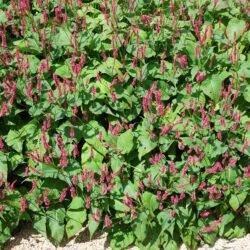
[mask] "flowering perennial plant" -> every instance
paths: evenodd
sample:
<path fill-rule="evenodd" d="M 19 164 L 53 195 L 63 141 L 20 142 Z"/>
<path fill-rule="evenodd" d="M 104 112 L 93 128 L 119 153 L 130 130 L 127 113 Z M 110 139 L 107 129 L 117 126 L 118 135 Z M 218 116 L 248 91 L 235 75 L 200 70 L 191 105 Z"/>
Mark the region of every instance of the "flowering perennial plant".
<path fill-rule="evenodd" d="M 230 239 L 242 236 L 250 231 L 250 56 L 249 48 L 250 40 L 249 20 L 250 16 L 250 3 L 246 0 L 186 0 L 43 0 L 0 0 L 0 245 L 5 243 L 19 224 L 30 221 L 36 230 L 48 237 L 57 245 L 66 237 L 71 238 L 87 225 L 91 238 L 97 229 L 107 231 L 112 249 L 122 249 L 135 244 L 141 249 L 177 249 L 183 241 L 189 249 L 196 249 L 202 241 L 211 245 L 218 236 Z"/>

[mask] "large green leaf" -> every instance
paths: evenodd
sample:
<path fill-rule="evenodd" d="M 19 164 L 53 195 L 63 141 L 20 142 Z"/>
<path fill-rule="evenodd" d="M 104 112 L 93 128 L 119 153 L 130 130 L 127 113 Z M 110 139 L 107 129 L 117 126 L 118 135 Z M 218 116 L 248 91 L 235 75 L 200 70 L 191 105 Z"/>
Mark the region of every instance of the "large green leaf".
<path fill-rule="evenodd" d="M 242 77 L 246 78 L 250 78 L 250 61 L 244 61 L 246 62 L 242 62 L 240 66 L 240 68 L 238 72 L 239 76 Z"/>
<path fill-rule="evenodd" d="M 107 137 L 107 133 L 103 126 L 102 126 L 96 121 L 92 120 L 83 126 L 83 132 L 82 130 L 83 137 L 89 145 L 90 145 L 98 152 L 104 156 L 107 152 L 107 150 L 102 144 L 98 138 L 99 131 L 100 133 L 101 131 L 104 141 Z"/>
<path fill-rule="evenodd" d="M 74 197 L 69 206 L 67 210 L 66 215 L 68 219 L 68 221 L 66 225 L 66 233 L 68 238 L 70 238 L 75 235 L 81 230 L 82 226 L 82 224 L 86 221 L 87 217 L 86 209 L 85 208 L 84 203 L 85 203 L 83 198 L 76 196 L 78 197 Z"/>
<path fill-rule="evenodd" d="M 128 153 L 132 150 L 134 145 L 133 142 L 133 133 L 131 129 L 128 130 L 120 135 L 119 136 L 117 142 L 117 148 L 121 150 L 123 154 L 124 153 Z"/>
<path fill-rule="evenodd" d="M 113 155 L 115 156 L 111 157 L 110 162 L 112 171 L 115 172 L 121 168 L 121 167 L 124 163 L 124 159 L 118 156 L 119 155 Z"/>
<path fill-rule="evenodd" d="M 4 181 L 5 182 L 7 181 L 8 173 L 7 157 L 5 155 L 1 150 L 0 153 L 0 179 Z"/>
<path fill-rule="evenodd" d="M 98 221 L 94 220 L 93 215 L 94 214 L 89 214 L 88 219 L 88 227 L 89 231 L 91 240 L 94 234 L 98 228 L 100 224 L 100 220 Z M 97 210 L 96 209 L 92 209 L 93 213 Z M 99 212 L 100 214 L 100 209 Z M 101 217 L 101 214 L 100 215 Z"/>
<path fill-rule="evenodd" d="M 147 236 L 147 229 L 148 219 L 148 215 L 144 212 L 143 212 L 139 214 L 138 215 L 135 221 L 135 223 L 134 232 L 138 240 L 143 241 Z"/>
<path fill-rule="evenodd" d="M 144 124 L 141 124 L 143 125 L 139 127 L 139 134 L 137 142 L 137 146 L 139 154 L 138 156 L 140 160 L 145 154 L 146 154 L 153 150 L 157 145 L 158 144 L 154 141 L 150 139 L 150 134 Z"/>
<path fill-rule="evenodd" d="M 82 167 L 85 168 L 89 168 L 87 169 L 97 172 L 95 173 L 99 173 L 102 164 L 103 158 L 104 158 L 102 154 L 96 150 L 90 145 L 87 143 L 86 142 L 82 148 L 81 159 Z M 93 153 L 93 157 L 92 159 L 92 155 Z"/>
<path fill-rule="evenodd" d="M 248 194 L 248 192 L 244 191 L 246 192 L 242 192 L 239 194 L 235 195 L 231 195 L 231 197 L 229 201 L 230 206 L 232 207 L 235 212 L 242 204 L 246 198 Z"/>
<path fill-rule="evenodd" d="M 69 30 L 65 28 L 60 27 L 59 30 L 60 31 L 57 31 L 55 36 L 53 37 L 52 42 L 52 46 L 55 47 L 69 46 L 70 44 L 70 40 L 71 34 Z"/>
<path fill-rule="evenodd" d="M 226 231 L 230 225 L 230 221 L 231 223 L 235 218 L 234 214 L 231 212 L 228 213 L 223 215 L 223 219 L 221 223 L 219 225 L 219 235 L 222 236 L 223 236 Z"/>
<path fill-rule="evenodd" d="M 145 208 L 149 209 L 152 214 L 155 210 L 156 210 L 158 206 L 158 202 L 155 195 L 151 193 L 146 191 L 146 192 L 143 193 L 141 197 L 142 203 L 143 204 Z"/>
<path fill-rule="evenodd" d="M 36 56 L 32 55 L 28 55 L 29 65 L 30 63 L 29 71 L 34 74 L 35 73 L 36 73 L 40 64 L 40 61 Z"/>
<path fill-rule="evenodd" d="M 113 233 L 108 236 L 110 239 L 110 245 L 112 249 L 117 250 L 121 249 L 125 249 L 133 243 L 135 238 L 134 235 L 133 231 L 129 228 L 125 229 L 120 227 L 116 227 Z"/>
<path fill-rule="evenodd" d="M 0 24 L 4 23 L 9 20 L 7 18 L 5 14 L 5 13 L 1 8 L 0 11 Z"/>
<path fill-rule="evenodd" d="M 44 215 L 39 215 L 41 214 L 37 215 L 35 213 L 34 218 L 34 222 L 33 227 L 41 234 L 46 237 L 47 233 L 46 226 L 46 216 Z"/>
<path fill-rule="evenodd" d="M 243 93 L 244 99 L 248 102 L 250 102 L 250 85 L 248 85 L 245 89 Z"/>
<path fill-rule="evenodd" d="M 186 48 L 188 55 L 193 62 L 195 61 L 195 55 L 194 50 L 195 52 L 194 48 L 196 47 L 196 43 L 193 41 L 188 39 L 184 42 L 186 42 L 185 50 Z"/>
<path fill-rule="evenodd" d="M 59 75 L 59 76 L 64 78 L 64 77 L 66 78 L 70 78 L 71 76 L 71 70 L 69 66 L 70 65 L 65 64 L 61 66 L 56 69 L 55 74 Z"/>
<path fill-rule="evenodd" d="M 175 225 L 175 223 L 173 217 L 170 216 L 170 211 L 169 209 L 165 209 L 157 215 L 157 219 L 160 226 L 161 224 L 161 231 L 160 235 L 165 234 L 166 229 L 171 235 L 173 238 L 173 233 Z"/>
<path fill-rule="evenodd" d="M 71 185 L 71 181 L 68 174 L 62 169 L 55 166 L 56 165 L 50 164 L 40 164 L 42 165 L 37 169 L 41 171 L 41 176 L 44 178 L 52 178 L 57 179 L 57 178 Z"/>
<path fill-rule="evenodd" d="M 48 226 L 50 230 L 50 234 L 52 238 L 55 242 L 57 244 L 59 244 L 62 240 L 64 236 L 64 223 L 65 213 L 65 209 L 63 208 L 50 207 L 50 210 L 46 211 L 47 217 Z"/>
<path fill-rule="evenodd" d="M 33 136 L 35 133 L 37 129 L 37 127 L 34 121 L 31 121 L 31 122 L 25 125 L 18 131 L 21 137 L 24 137 L 33 138 Z"/>
<path fill-rule="evenodd" d="M 11 230 L 7 223 L 3 220 L 0 220 L 0 245 L 3 245 L 11 236 Z"/>
<path fill-rule="evenodd" d="M 138 185 L 137 185 L 133 183 L 130 180 L 125 183 L 123 181 L 124 187 L 124 192 L 122 193 L 127 194 L 129 194 L 130 197 L 136 200 L 137 198 L 136 199 L 138 192 Z"/>
<path fill-rule="evenodd" d="M 236 40 L 240 37 L 241 37 L 245 28 L 245 21 L 234 18 L 230 20 L 227 26 L 226 31 L 228 38 L 232 41 L 234 41 L 234 37 L 235 35 Z"/>
<path fill-rule="evenodd" d="M 201 87 L 202 91 L 214 101 L 217 103 L 219 100 L 219 96 L 222 85 L 223 80 L 229 76 L 231 74 L 227 72 L 223 72 L 220 74 L 218 74 L 207 77 L 202 83 Z"/>
<path fill-rule="evenodd" d="M 11 171 L 15 170 L 18 166 L 19 164 L 24 162 L 24 158 L 23 155 L 16 152 L 10 152 L 8 155 L 8 160 L 10 163 L 10 171 Z"/>
<path fill-rule="evenodd" d="M 37 39 L 29 38 L 27 39 L 23 39 L 14 41 L 13 44 L 19 48 L 21 52 L 27 53 L 40 54 L 41 52 L 41 47 Z"/>
<path fill-rule="evenodd" d="M 22 142 L 21 136 L 19 132 L 15 130 L 10 130 L 7 136 L 6 141 L 7 145 L 11 147 L 15 150 L 20 153 L 22 152 L 22 146 L 23 140 Z"/>
<path fill-rule="evenodd" d="M 117 200 L 115 200 L 114 203 L 114 208 L 117 212 L 118 211 L 124 212 L 129 211 L 129 207 L 124 204 L 121 202 Z"/>
<path fill-rule="evenodd" d="M 216 5 L 214 4 L 215 2 L 211 1 L 209 7 L 208 5 L 208 10 L 212 11 L 216 10 L 218 11 L 228 8 L 228 1 L 226 0 L 217 0 L 216 3 L 217 3 Z"/>

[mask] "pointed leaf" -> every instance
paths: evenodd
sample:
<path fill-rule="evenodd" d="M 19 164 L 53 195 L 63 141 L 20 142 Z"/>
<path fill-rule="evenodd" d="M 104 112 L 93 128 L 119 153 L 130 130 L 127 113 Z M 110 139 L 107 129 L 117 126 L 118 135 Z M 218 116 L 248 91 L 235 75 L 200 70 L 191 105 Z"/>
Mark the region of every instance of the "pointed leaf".
<path fill-rule="evenodd" d="M 73 236 L 74 236 L 81 230 L 82 226 L 82 224 L 86 221 L 87 217 L 86 209 L 85 208 L 84 203 L 85 203 L 83 198 L 81 197 L 74 197 L 70 204 L 66 213 L 66 215 L 69 219 L 66 225 L 66 229 L 67 237 L 70 238 Z"/>
<path fill-rule="evenodd" d="M 247 192 L 243 192 L 241 193 L 236 195 L 232 195 L 229 201 L 230 206 L 232 207 L 235 212 L 238 208 L 239 208 L 246 198 L 248 194 Z"/>
<path fill-rule="evenodd" d="M 50 207 L 51 210 L 47 211 L 47 217 L 48 225 L 50 230 L 50 234 L 52 238 L 55 242 L 57 244 L 59 244 L 62 240 L 64 236 L 64 227 L 65 209 L 63 208 L 54 208 Z"/>
<path fill-rule="evenodd" d="M 142 203 L 144 206 L 144 207 L 148 209 L 152 212 L 153 212 L 157 209 L 158 205 L 158 200 L 157 202 L 156 196 L 151 193 L 146 191 L 146 192 L 143 193 L 141 197 Z"/>
<path fill-rule="evenodd" d="M 124 153 L 128 153 L 132 150 L 133 146 L 133 133 L 131 129 L 128 130 L 120 135 L 118 138 L 117 143 L 117 148 L 121 150 L 123 154 Z"/>
<path fill-rule="evenodd" d="M 0 151 L 0 179 L 4 181 L 5 182 L 7 181 L 8 173 L 7 157 L 6 157 L 2 151 Z"/>
<path fill-rule="evenodd" d="M 237 40 L 242 34 L 245 28 L 245 21 L 234 18 L 230 20 L 227 26 L 226 32 L 228 37 L 231 41 L 234 41 L 235 38 Z"/>
<path fill-rule="evenodd" d="M 100 224 L 100 221 L 98 221 L 94 220 L 93 215 L 91 214 L 89 214 L 88 219 L 88 227 L 90 235 L 90 238 L 91 240 L 94 234 L 98 228 Z"/>
<path fill-rule="evenodd" d="M 21 137 L 18 131 L 14 130 L 10 130 L 7 136 L 6 141 L 7 145 L 11 147 L 15 150 L 20 153 L 22 152 L 22 143 L 23 143 L 21 139 Z"/>
<path fill-rule="evenodd" d="M 201 88 L 206 95 L 210 97 L 213 101 L 218 102 L 219 100 L 219 96 L 222 85 L 223 80 L 229 76 L 231 74 L 227 72 L 223 72 L 219 75 L 213 75 L 202 82 L 202 84 Z"/>

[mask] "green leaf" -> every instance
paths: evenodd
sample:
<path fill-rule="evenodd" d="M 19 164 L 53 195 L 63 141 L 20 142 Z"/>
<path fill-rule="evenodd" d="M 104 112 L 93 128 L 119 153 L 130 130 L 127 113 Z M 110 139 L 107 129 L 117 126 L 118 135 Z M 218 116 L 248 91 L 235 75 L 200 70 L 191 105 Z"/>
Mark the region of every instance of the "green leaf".
<path fill-rule="evenodd" d="M 71 34 L 70 31 L 64 28 L 60 27 L 55 36 L 53 37 L 52 42 L 52 46 L 55 47 L 69 46 L 70 44 L 70 38 Z"/>
<path fill-rule="evenodd" d="M 244 61 L 246 62 L 242 62 L 240 66 L 240 68 L 238 72 L 239 76 L 242 77 L 246 78 L 250 78 L 250 61 Z"/>
<path fill-rule="evenodd" d="M 40 61 L 36 56 L 32 55 L 28 55 L 29 65 L 30 63 L 29 70 L 30 72 L 34 74 L 36 73 L 40 64 Z"/>
<path fill-rule="evenodd" d="M 100 221 L 95 221 L 93 218 L 93 214 L 89 214 L 88 219 L 88 227 L 90 235 L 90 238 L 91 240 L 94 234 L 98 228 L 100 223 Z M 94 210 L 93 208 L 92 212 Z M 100 210 L 99 211 L 100 213 Z"/>
<path fill-rule="evenodd" d="M 101 103 L 97 101 L 93 102 L 92 102 L 89 108 L 89 111 L 94 114 L 97 115 L 99 115 L 107 112 L 108 109 L 106 105 L 104 105 Z"/>
<path fill-rule="evenodd" d="M 139 129 L 139 136 L 137 142 L 137 146 L 139 154 L 138 156 L 140 161 L 142 157 L 143 156 L 153 150 L 157 145 L 158 144 L 150 139 L 150 135 L 148 131 L 145 127 L 145 125 L 142 125 Z"/>
<path fill-rule="evenodd" d="M 232 207 L 235 212 L 242 204 L 246 198 L 248 194 L 248 192 L 242 192 L 242 193 L 235 195 L 231 195 L 231 197 L 229 201 L 230 206 Z"/>
<path fill-rule="evenodd" d="M 25 125 L 18 131 L 20 136 L 23 137 L 33 138 L 34 133 L 36 132 L 37 128 L 36 123 L 35 125 L 34 121 L 31 121 L 31 122 Z"/>
<path fill-rule="evenodd" d="M 46 223 L 46 216 L 44 215 L 36 215 L 35 213 L 34 218 L 34 222 L 33 227 L 41 234 L 46 237 L 47 236 Z"/>
<path fill-rule="evenodd" d="M 20 153 L 22 152 L 22 143 L 23 143 L 21 139 L 21 137 L 18 131 L 14 130 L 10 130 L 7 136 L 6 141 L 7 145 L 11 147 L 15 150 Z"/>
<path fill-rule="evenodd" d="M 129 194 L 130 197 L 134 199 L 137 199 L 138 186 L 137 186 L 130 181 L 129 180 L 126 184 L 125 182 L 124 192 L 122 193 L 127 194 L 125 193 Z"/>
<path fill-rule="evenodd" d="M 23 155 L 20 154 L 15 152 L 10 152 L 8 156 L 8 159 L 10 163 L 10 171 L 11 171 L 15 170 L 18 165 L 19 164 L 24 162 L 24 158 Z"/>
<path fill-rule="evenodd" d="M 156 198 L 156 196 L 151 193 L 146 191 L 146 192 L 143 193 L 141 197 L 142 203 L 143 204 L 145 208 L 149 209 L 152 214 L 155 210 L 156 210 L 158 206 L 158 202 Z"/>
<path fill-rule="evenodd" d="M 129 207 L 124 204 L 121 202 L 117 200 L 115 200 L 114 203 L 114 208 L 116 211 L 120 211 L 124 212 L 127 211 L 125 212 L 129 211 Z"/>
<path fill-rule="evenodd" d="M 147 46 L 145 54 L 145 58 L 150 58 L 155 56 L 156 55 L 155 51 L 151 48 Z"/>
<path fill-rule="evenodd" d="M 55 74 L 56 74 L 63 78 L 65 77 L 66 78 L 70 78 L 71 76 L 71 70 L 69 66 L 68 65 L 64 65 L 59 67 L 58 67 L 55 72 Z"/>
<path fill-rule="evenodd" d="M 58 178 L 53 178 L 55 179 L 49 178 L 45 178 L 41 186 L 41 187 L 43 190 L 48 189 L 50 190 L 49 195 L 48 194 L 49 199 L 58 200 L 60 196 L 61 192 L 67 185 L 66 183 Z M 53 181 L 53 187 L 51 184 Z"/>
<path fill-rule="evenodd" d="M 142 42 L 148 38 L 147 32 L 141 29 L 139 29 L 139 37 L 141 42 Z"/>
<path fill-rule="evenodd" d="M 208 10 L 211 11 L 215 10 L 214 9 L 218 11 L 225 9 L 226 9 L 230 6 L 228 6 L 228 1 L 226 0 L 218 0 L 216 5 L 215 7 L 214 2 L 211 2 L 209 6 L 208 5 Z"/>
<path fill-rule="evenodd" d="M 117 155 L 113 155 L 110 160 L 111 168 L 113 172 L 115 172 L 120 169 L 123 164 L 124 164 L 124 160 Z"/>
<path fill-rule="evenodd" d="M 230 213 L 224 214 L 223 215 L 223 219 L 221 223 L 219 225 L 219 235 L 221 236 L 225 235 L 224 234 L 228 229 L 229 226 L 230 228 L 230 224 L 234 219 L 235 217 L 233 213 L 231 211 Z"/>
<path fill-rule="evenodd" d="M 164 247 L 163 245 L 164 249 L 165 250 L 178 250 L 179 248 L 178 243 L 171 239 L 169 241 L 165 242 Z"/>
<path fill-rule="evenodd" d="M 64 226 L 65 210 L 64 208 L 60 208 L 52 207 L 51 205 L 50 210 L 46 211 L 47 217 L 48 226 L 50 230 L 50 234 L 52 238 L 55 242 L 57 244 L 59 244 L 62 240 L 64 236 Z"/>
<path fill-rule="evenodd" d="M 147 229 L 148 219 L 148 215 L 144 212 L 140 213 L 139 213 L 134 223 L 135 223 L 134 230 L 135 235 L 139 241 L 143 241 L 147 236 Z"/>
<path fill-rule="evenodd" d="M 4 220 L 0 220 L 0 246 L 2 246 L 11 236 L 11 231 L 9 226 Z"/>
<path fill-rule="evenodd" d="M 133 148 L 133 134 L 132 129 L 130 129 L 120 135 L 119 136 L 117 142 L 117 148 L 121 150 L 123 154 L 125 153 L 129 153 Z"/>
<path fill-rule="evenodd" d="M 234 233 L 229 237 L 230 240 L 234 238 L 240 238 L 245 236 L 249 231 L 249 219 L 248 221 L 242 216 L 240 217 L 238 217 L 235 219 L 233 224 L 232 227 L 234 229 Z"/>
<path fill-rule="evenodd" d="M 187 51 L 188 55 L 193 62 L 194 62 L 196 58 L 195 57 L 194 49 L 196 45 L 197 44 L 193 41 L 188 39 L 186 40 L 186 44 L 185 48 Z"/>
<path fill-rule="evenodd" d="M 157 219 L 160 226 L 161 224 L 161 231 L 160 235 L 165 234 L 165 230 L 167 230 L 171 235 L 173 238 L 173 233 L 175 225 L 175 223 L 173 219 L 170 215 L 170 211 L 169 209 L 165 209 L 157 215 Z"/>
<path fill-rule="evenodd" d="M 218 140 L 214 140 L 213 143 L 209 144 L 212 145 L 212 151 L 210 152 L 212 157 L 218 157 L 216 156 L 221 155 L 227 151 L 228 147 L 229 146 L 225 145 L 226 144 Z"/>
<path fill-rule="evenodd" d="M 198 243 L 196 239 L 195 238 L 196 234 L 197 236 L 197 228 L 193 226 L 192 226 L 188 228 L 182 232 L 181 236 L 184 243 L 189 249 L 197 249 Z"/>
<path fill-rule="evenodd" d="M 250 85 L 248 85 L 245 89 L 243 93 L 244 99 L 248 102 L 250 102 Z"/>
<path fill-rule="evenodd" d="M 82 148 L 81 159 L 82 167 L 85 168 L 89 168 L 87 169 L 97 172 L 95 173 L 99 173 L 101 165 L 102 165 L 103 158 L 104 158 L 102 154 L 94 149 L 94 148 L 87 143 L 86 142 Z M 93 153 L 93 159 L 91 156 Z"/>
<path fill-rule="evenodd" d="M 135 238 L 134 235 L 133 231 L 128 228 L 129 229 L 125 229 L 118 227 L 118 228 L 116 227 L 113 233 L 108 236 L 110 239 L 110 245 L 112 249 L 125 249 L 133 243 Z"/>
<path fill-rule="evenodd" d="M 0 9 L 0 24 L 7 22 L 8 20 L 6 16 L 4 11 Z"/>
<path fill-rule="evenodd" d="M 8 175 L 8 171 L 7 158 L 1 150 L 0 153 L 0 179 L 4 181 L 5 182 L 7 181 Z"/>
<path fill-rule="evenodd" d="M 82 226 L 82 224 L 86 221 L 87 217 L 86 209 L 85 208 L 84 203 L 84 199 L 81 197 L 74 197 L 70 204 L 66 213 L 67 218 L 68 216 L 68 221 L 66 225 L 66 233 L 68 238 L 70 238 L 75 235 L 81 230 Z"/>
<path fill-rule="evenodd" d="M 19 48 L 22 53 L 26 53 L 39 54 L 41 53 L 41 48 L 37 39 L 27 38 L 29 39 L 23 39 L 14 41 L 13 44 Z"/>
<path fill-rule="evenodd" d="M 245 28 L 245 21 L 234 18 L 229 21 L 229 22 L 226 29 L 226 33 L 228 37 L 231 41 L 234 41 L 234 37 L 236 34 L 236 40 L 241 37 L 243 32 Z"/>
<path fill-rule="evenodd" d="M 65 115 L 65 109 L 64 109 L 60 107 L 55 105 L 56 106 L 53 106 L 50 112 L 52 119 L 56 121 L 63 119 Z"/>
<path fill-rule="evenodd" d="M 40 168 L 37 169 L 41 171 L 42 174 L 40 175 L 44 178 L 52 178 L 56 179 L 58 178 L 63 181 L 71 185 L 71 181 L 68 175 L 65 174 L 64 170 L 61 169 L 51 164 L 52 165 L 46 164 L 42 164 Z"/>
<path fill-rule="evenodd" d="M 234 168 L 229 168 L 224 171 L 225 178 L 230 184 L 234 184 L 236 179 L 237 179 L 237 170 Z"/>
<path fill-rule="evenodd" d="M 107 137 L 107 133 L 105 129 L 96 121 L 92 121 L 88 122 L 88 124 L 84 125 L 82 135 L 83 133 L 83 137 L 89 145 L 90 145 L 98 152 L 102 155 L 104 156 L 107 152 L 107 150 L 102 144 L 98 138 L 99 131 L 100 132 L 102 132 L 103 137 L 104 141 Z"/>
<path fill-rule="evenodd" d="M 217 103 L 219 100 L 219 96 L 222 85 L 223 80 L 229 76 L 231 74 L 227 72 L 223 72 L 219 75 L 213 75 L 209 77 L 202 82 L 202 84 L 201 88 L 204 93 L 205 94 L 211 98 L 211 99 Z"/>
<path fill-rule="evenodd" d="M 105 63 L 107 67 L 111 67 L 112 69 L 112 67 L 117 68 L 118 68 L 118 69 L 123 67 L 119 60 L 116 59 L 112 57 L 108 57 Z"/>

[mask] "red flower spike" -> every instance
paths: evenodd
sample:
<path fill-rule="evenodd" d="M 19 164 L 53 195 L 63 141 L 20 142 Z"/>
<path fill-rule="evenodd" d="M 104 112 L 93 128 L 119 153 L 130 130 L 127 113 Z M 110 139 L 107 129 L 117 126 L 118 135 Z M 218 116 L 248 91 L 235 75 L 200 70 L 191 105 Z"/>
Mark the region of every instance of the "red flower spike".
<path fill-rule="evenodd" d="M 21 212 L 25 212 L 27 209 L 28 208 L 28 204 L 26 198 L 22 197 L 20 203 L 20 208 Z"/>

